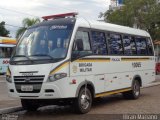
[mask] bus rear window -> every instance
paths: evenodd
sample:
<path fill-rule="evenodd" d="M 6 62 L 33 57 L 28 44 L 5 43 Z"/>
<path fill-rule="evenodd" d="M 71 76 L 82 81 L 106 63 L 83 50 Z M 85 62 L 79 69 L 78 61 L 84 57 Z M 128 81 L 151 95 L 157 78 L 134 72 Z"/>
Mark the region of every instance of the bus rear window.
<path fill-rule="evenodd" d="M 147 42 L 148 52 L 149 55 L 154 55 L 153 49 L 152 45 L 151 40 L 150 38 L 147 38 Z"/>

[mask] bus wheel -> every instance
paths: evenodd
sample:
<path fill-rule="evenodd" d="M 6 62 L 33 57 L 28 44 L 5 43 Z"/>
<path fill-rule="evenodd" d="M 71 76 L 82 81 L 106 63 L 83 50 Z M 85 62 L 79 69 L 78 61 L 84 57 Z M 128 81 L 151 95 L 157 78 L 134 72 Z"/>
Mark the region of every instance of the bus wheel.
<path fill-rule="evenodd" d="M 79 93 L 78 98 L 76 98 L 75 102 L 75 106 L 76 112 L 80 114 L 84 114 L 90 111 L 92 104 L 93 99 L 92 98 L 91 91 L 87 88 L 83 87 L 83 89 L 82 87 Z"/>
<path fill-rule="evenodd" d="M 140 82 L 138 80 L 134 80 L 132 85 L 132 89 L 133 90 L 129 91 L 123 93 L 123 97 L 126 99 L 138 99 L 140 95 Z"/>
<path fill-rule="evenodd" d="M 36 111 L 38 108 L 39 107 L 38 103 L 33 100 L 27 99 L 21 99 L 21 104 L 23 108 L 24 109 L 28 111 Z"/>

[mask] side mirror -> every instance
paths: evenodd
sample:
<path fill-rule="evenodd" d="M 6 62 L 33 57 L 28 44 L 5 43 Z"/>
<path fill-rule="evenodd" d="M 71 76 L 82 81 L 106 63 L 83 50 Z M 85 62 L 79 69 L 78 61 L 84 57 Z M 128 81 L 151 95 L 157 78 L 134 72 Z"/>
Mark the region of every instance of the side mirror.
<path fill-rule="evenodd" d="M 80 54 L 80 52 L 78 51 L 72 51 L 71 57 L 71 61 L 73 61 L 79 58 Z"/>

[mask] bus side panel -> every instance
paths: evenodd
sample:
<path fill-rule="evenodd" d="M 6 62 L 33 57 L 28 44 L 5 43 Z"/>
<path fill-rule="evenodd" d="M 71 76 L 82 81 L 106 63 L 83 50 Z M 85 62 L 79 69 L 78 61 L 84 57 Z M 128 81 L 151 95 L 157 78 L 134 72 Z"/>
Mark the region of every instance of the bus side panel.
<path fill-rule="evenodd" d="M 139 76 L 141 78 L 142 82 L 142 86 L 145 86 L 155 80 L 154 66 L 154 57 L 142 56 L 134 56 L 136 57 L 130 56 L 131 57 L 126 56 L 120 57 L 122 56 L 115 56 L 101 57 L 94 56 L 90 57 L 85 57 L 75 61 L 71 63 L 70 69 L 71 75 L 72 76 L 76 77 L 77 76 L 82 76 L 82 78 L 80 79 L 87 80 L 87 76 L 91 76 L 94 78 L 89 81 L 92 81 L 94 83 L 95 91 L 96 94 L 99 93 L 115 90 L 132 87 L 131 86 L 135 76 Z"/>
<path fill-rule="evenodd" d="M 155 80 L 155 75 L 154 68 L 155 64 L 154 61 L 154 57 L 145 57 L 145 60 L 144 57 L 138 57 L 139 56 L 135 57 L 117 57 L 117 59 L 121 59 L 121 61 L 112 61 L 113 58 L 111 56 L 111 60 L 110 64 L 106 67 L 111 69 L 107 69 L 105 70 L 109 73 L 105 74 L 106 83 L 105 81 L 105 91 L 110 91 L 112 90 L 126 88 L 131 87 L 132 83 L 132 82 L 136 76 L 138 76 L 140 77 L 142 82 L 142 86 L 146 86 L 147 85 L 153 81 Z"/>

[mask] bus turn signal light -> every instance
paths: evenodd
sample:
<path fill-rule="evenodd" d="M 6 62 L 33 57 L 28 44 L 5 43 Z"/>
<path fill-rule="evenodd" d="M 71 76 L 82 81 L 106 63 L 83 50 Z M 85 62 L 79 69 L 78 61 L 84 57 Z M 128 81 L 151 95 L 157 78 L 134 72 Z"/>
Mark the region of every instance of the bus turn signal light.
<path fill-rule="evenodd" d="M 74 78 L 71 83 L 72 84 L 76 84 L 76 80 Z"/>

